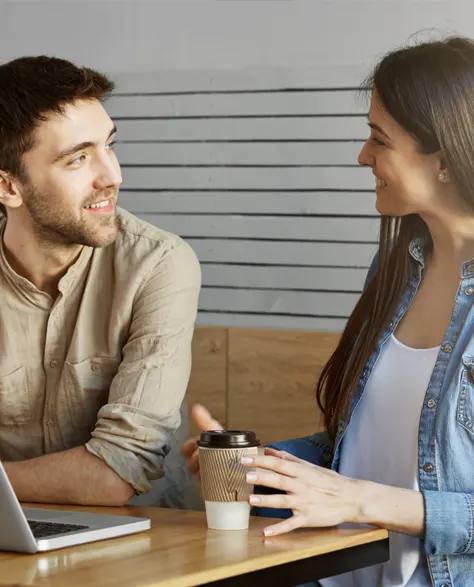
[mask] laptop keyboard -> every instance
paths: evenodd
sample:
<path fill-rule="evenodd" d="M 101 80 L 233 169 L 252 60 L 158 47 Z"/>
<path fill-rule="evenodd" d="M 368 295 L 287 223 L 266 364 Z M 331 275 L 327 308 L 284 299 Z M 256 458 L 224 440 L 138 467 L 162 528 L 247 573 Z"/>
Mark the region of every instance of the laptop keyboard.
<path fill-rule="evenodd" d="M 69 524 L 50 522 L 28 520 L 28 523 L 33 534 L 36 539 L 40 539 L 58 535 L 81 530 L 86 530 L 88 526 Z"/>

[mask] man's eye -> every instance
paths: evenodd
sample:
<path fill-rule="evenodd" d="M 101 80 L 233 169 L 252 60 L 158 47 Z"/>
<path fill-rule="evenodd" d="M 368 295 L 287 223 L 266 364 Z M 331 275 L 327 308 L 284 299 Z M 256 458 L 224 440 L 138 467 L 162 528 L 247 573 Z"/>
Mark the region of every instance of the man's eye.
<path fill-rule="evenodd" d="M 70 162 L 70 165 L 76 165 L 81 163 L 86 159 L 86 155 L 80 155 Z"/>
<path fill-rule="evenodd" d="M 112 151 L 114 151 L 114 147 L 116 143 L 116 141 L 113 141 L 107 145 L 107 148 Z"/>

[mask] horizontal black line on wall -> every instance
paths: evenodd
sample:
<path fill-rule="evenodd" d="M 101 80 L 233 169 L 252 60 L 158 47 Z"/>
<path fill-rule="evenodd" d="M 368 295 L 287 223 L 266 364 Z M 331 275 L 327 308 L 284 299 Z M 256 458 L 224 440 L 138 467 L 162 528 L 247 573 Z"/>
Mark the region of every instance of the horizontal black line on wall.
<path fill-rule="evenodd" d="M 138 192 L 141 193 L 168 193 L 193 192 L 197 193 L 201 192 L 238 193 L 277 193 L 281 192 L 286 193 L 290 191 L 293 193 L 361 193 L 370 194 L 375 192 L 375 190 L 339 188 L 305 188 L 288 190 L 287 188 L 280 189 L 276 188 L 264 188 L 244 188 L 240 189 L 232 188 L 160 188 L 149 188 L 129 187 L 120 189 L 120 193 Z"/>
<path fill-rule="evenodd" d="M 206 144 L 227 143 L 231 144 L 236 143 L 306 143 L 345 143 L 349 142 L 364 143 L 367 141 L 367 137 L 361 137 L 357 138 L 345 137 L 347 138 L 323 139 L 301 139 L 297 138 L 255 139 L 247 139 L 190 139 L 186 140 L 180 139 L 168 139 L 138 140 L 134 139 L 128 140 L 116 140 L 115 144 L 165 144 L 169 143 L 190 144 L 204 143 Z"/>
<path fill-rule="evenodd" d="M 112 116 L 113 120 L 117 122 L 124 121 L 143 121 L 166 120 L 219 120 L 242 119 L 288 119 L 325 118 L 329 117 L 334 118 L 367 118 L 368 113 L 315 113 L 311 114 L 244 114 L 214 115 L 197 115 L 163 116 Z"/>
<path fill-rule="evenodd" d="M 203 284 L 201 289 L 221 289 L 239 291 L 267 291 L 290 292 L 324 293 L 333 294 L 361 294 L 363 290 L 340 290 L 322 289 L 318 288 L 314 289 L 306 288 L 273 287 L 261 286 L 242 286 Z"/>
<path fill-rule="evenodd" d="M 318 314 L 297 314 L 284 312 L 280 313 L 276 312 L 249 312 L 251 311 L 244 312 L 229 310 L 221 310 L 203 309 L 199 309 L 199 314 L 205 314 L 209 313 L 222 314 L 236 315 L 245 316 L 268 316 L 281 317 L 304 318 L 311 318 L 334 319 L 347 319 L 350 317 L 348 316 L 322 315 Z"/>
<path fill-rule="evenodd" d="M 368 215 L 336 214 L 314 214 L 316 213 L 304 214 L 299 213 L 297 214 L 287 213 L 275 215 L 270 212 L 266 213 L 238 212 L 190 212 L 184 211 L 176 212 L 162 212 L 158 209 L 154 211 L 134 211 L 131 207 L 127 210 L 132 214 L 141 216 L 141 217 L 150 215 L 163 217 L 174 216 L 209 216 L 218 217 L 222 216 L 233 217 L 246 217 L 273 218 L 277 219 L 286 218 L 326 218 L 331 219 L 348 218 L 356 220 L 361 219 L 380 219 L 380 214 Z"/>
<path fill-rule="evenodd" d="M 136 192 L 154 194 L 160 194 L 170 192 L 183 193 L 194 192 L 216 192 L 228 194 L 235 194 L 248 192 L 255 193 L 285 193 L 290 195 L 302 192 L 319 193 L 353 193 L 374 194 L 376 190 L 339 188 L 323 188 L 311 189 L 307 188 L 299 189 L 259 188 L 200 188 L 141 188 L 137 189 L 129 188 L 120 188 L 120 193 L 134 193 Z"/>
<path fill-rule="evenodd" d="M 184 192 L 206 192 L 239 193 L 251 192 L 254 193 L 286 193 L 290 194 L 303 192 L 318 193 L 353 193 L 373 194 L 376 190 L 343 188 L 294 188 L 290 189 L 268 188 L 186 188 L 120 188 L 120 193 L 131 193 L 138 192 L 149 193 Z"/>
<path fill-rule="evenodd" d="M 159 163 L 145 164 L 137 164 L 121 164 L 121 168 L 212 168 L 239 168 L 244 169 L 263 168 L 268 169 L 291 168 L 362 168 L 359 164 L 277 164 L 279 165 L 271 164 L 205 164 L 163 164 Z"/>
<path fill-rule="evenodd" d="M 279 243 L 308 243 L 345 244 L 362 245 L 364 244 L 375 245 L 379 244 L 375 241 L 356 241 L 334 240 L 303 239 L 273 238 L 260 238 L 255 236 L 247 237 L 232 237 L 200 236 L 180 234 L 181 239 L 197 240 L 228 241 L 276 242 Z"/>
<path fill-rule="evenodd" d="M 322 264 L 310 265 L 280 263 L 276 262 L 272 263 L 262 263 L 240 262 L 233 261 L 231 262 L 201 261 L 200 261 L 200 265 L 216 266 L 225 267 L 230 266 L 253 267 L 265 268 L 269 267 L 290 268 L 313 269 L 321 269 L 340 270 L 349 269 L 347 270 L 361 269 L 368 270 L 370 266 L 366 265 L 361 266 L 327 265 Z"/>
<path fill-rule="evenodd" d="M 292 93 L 302 93 L 306 92 L 310 93 L 331 92 L 356 92 L 361 91 L 360 87 L 301 87 L 297 88 L 242 89 L 232 90 L 193 90 L 154 92 L 114 92 L 112 97 L 129 97 L 152 96 L 196 95 L 229 94 L 263 94 L 274 93 L 279 94 L 283 93 L 287 94 Z"/>

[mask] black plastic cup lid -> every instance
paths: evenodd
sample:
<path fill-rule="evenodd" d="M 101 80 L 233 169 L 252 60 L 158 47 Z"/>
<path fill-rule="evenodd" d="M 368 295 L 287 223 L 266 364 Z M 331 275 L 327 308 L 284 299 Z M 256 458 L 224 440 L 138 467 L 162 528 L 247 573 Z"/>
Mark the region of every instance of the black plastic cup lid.
<path fill-rule="evenodd" d="M 236 448 L 244 448 L 255 447 L 261 445 L 255 433 L 250 431 L 236 430 L 218 430 L 214 431 L 208 431 L 201 433 L 200 439 L 197 443 L 199 447 L 206 448 L 225 448 L 229 449 Z"/>

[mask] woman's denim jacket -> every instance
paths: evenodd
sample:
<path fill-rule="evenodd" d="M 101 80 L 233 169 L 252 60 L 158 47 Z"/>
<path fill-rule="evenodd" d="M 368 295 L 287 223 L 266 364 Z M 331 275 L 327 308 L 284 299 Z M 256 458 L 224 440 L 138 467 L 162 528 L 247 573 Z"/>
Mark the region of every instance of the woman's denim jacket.
<path fill-rule="evenodd" d="M 452 315 L 426 393 L 420 416 L 418 451 L 418 478 L 425 505 L 425 530 L 423 541 L 433 587 L 474 587 L 474 306 L 474 260 L 464 264 Z M 417 238 L 409 245 L 412 262 L 411 276 L 398 308 L 388 327 L 382 334 L 377 345 L 368 362 L 359 383 L 347 421 L 341 421 L 334 444 L 325 432 L 302 438 L 275 443 L 273 447 L 289 452 L 314 464 L 338 470 L 342 444 L 352 414 L 363 394 L 369 377 L 382 348 L 411 304 L 421 282 L 424 264 L 423 241 Z M 288 517 L 292 511 L 259 508 L 258 515 L 273 517 Z M 376 272 L 375 258 L 368 275 L 368 280 Z M 269 491 L 259 487 L 261 493 Z"/>

